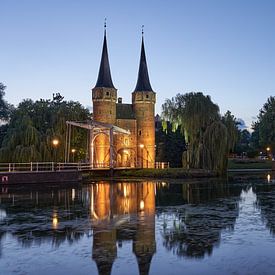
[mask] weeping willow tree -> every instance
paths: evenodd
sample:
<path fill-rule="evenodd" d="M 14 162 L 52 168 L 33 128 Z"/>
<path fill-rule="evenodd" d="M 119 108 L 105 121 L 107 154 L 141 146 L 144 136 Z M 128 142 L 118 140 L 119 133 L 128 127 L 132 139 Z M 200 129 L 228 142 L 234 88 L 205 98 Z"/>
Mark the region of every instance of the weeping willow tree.
<path fill-rule="evenodd" d="M 13 112 L 8 127 L 7 133 L 4 137 L 0 151 L 0 162 L 19 162 L 42 161 L 52 161 L 55 157 L 57 161 L 64 161 L 65 140 L 66 130 L 66 120 L 84 121 L 89 119 L 89 111 L 83 107 L 77 102 L 69 101 L 57 102 L 49 100 L 41 100 L 34 102 L 28 99 L 21 102 L 17 108 Z M 71 144 L 76 150 L 75 160 L 79 160 L 85 158 L 85 153 L 87 146 L 87 132 L 83 129 L 74 129 L 72 135 L 72 140 Z M 56 137 L 60 142 L 57 148 L 53 148 L 52 141 Z"/>
<path fill-rule="evenodd" d="M 171 99 L 167 99 L 162 106 L 162 111 L 163 127 L 167 128 L 167 121 L 171 122 L 175 131 L 179 126 L 187 143 L 187 149 L 183 154 L 182 158 L 183 162 L 183 167 L 187 168 L 206 169 L 216 171 L 219 173 L 224 173 L 227 166 L 227 156 L 230 149 L 234 147 L 235 137 L 234 131 L 237 131 L 236 124 L 229 123 L 231 118 L 234 122 L 234 117 L 228 112 L 223 121 L 229 122 L 227 124 L 223 122 L 220 114 L 218 105 L 214 104 L 211 100 L 210 96 L 206 96 L 201 93 L 188 93 L 186 94 L 178 94 Z"/>

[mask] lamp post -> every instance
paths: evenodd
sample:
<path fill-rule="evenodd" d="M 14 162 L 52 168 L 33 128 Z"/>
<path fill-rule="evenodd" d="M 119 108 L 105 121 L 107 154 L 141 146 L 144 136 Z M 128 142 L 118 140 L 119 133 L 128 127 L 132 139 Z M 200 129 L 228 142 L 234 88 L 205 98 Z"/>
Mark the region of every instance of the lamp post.
<path fill-rule="evenodd" d="M 59 140 L 55 138 L 55 139 L 52 140 L 52 144 L 54 148 L 54 160 L 56 163 L 57 159 L 57 148 L 59 144 Z"/>
<path fill-rule="evenodd" d="M 139 146 L 141 149 L 141 168 L 143 168 L 143 154 L 144 144 L 140 144 Z"/>
<path fill-rule="evenodd" d="M 77 149 L 72 149 L 71 151 L 73 155 L 73 164 L 74 162 L 74 157 L 76 150 Z"/>

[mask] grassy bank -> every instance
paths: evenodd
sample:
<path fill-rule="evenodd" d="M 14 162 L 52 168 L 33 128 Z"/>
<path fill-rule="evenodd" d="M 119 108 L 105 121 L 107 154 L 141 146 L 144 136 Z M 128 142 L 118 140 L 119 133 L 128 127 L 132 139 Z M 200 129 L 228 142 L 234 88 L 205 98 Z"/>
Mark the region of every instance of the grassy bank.
<path fill-rule="evenodd" d="M 116 171 L 114 176 L 119 177 L 127 177 L 156 178 L 198 178 L 213 177 L 217 176 L 216 173 L 209 171 L 197 169 L 188 170 L 180 168 L 169 168 L 165 169 L 148 169 L 128 170 Z"/>
<path fill-rule="evenodd" d="M 272 167 L 272 161 L 268 160 L 257 160 L 251 159 L 253 160 L 245 159 L 229 159 L 228 164 L 228 169 L 271 169 Z"/>
<path fill-rule="evenodd" d="M 112 176 L 109 170 L 102 170 L 92 171 L 88 173 L 83 174 L 83 180 L 100 179 L 111 179 L 109 178 L 118 179 L 144 179 L 148 178 L 153 179 L 180 179 L 207 178 L 211 178 L 218 177 L 217 173 L 211 171 L 200 169 L 192 169 L 188 170 L 181 168 L 169 168 L 165 169 L 136 169 L 114 170 Z M 232 169 L 229 176 L 238 176 L 240 172 L 237 171 L 237 169 L 271 169 L 272 165 L 272 161 L 260 160 L 234 160 L 230 159 L 228 165 L 228 169 Z M 232 171 L 232 170 L 236 169 L 236 172 Z M 252 175 L 250 172 L 249 174 L 251 177 Z M 245 176 L 241 173 L 242 177 Z M 260 170 L 258 173 L 262 173 Z M 255 177 L 254 173 L 252 177 Z"/>
<path fill-rule="evenodd" d="M 199 169 L 188 170 L 180 168 L 168 168 L 166 169 L 146 169 L 124 170 L 114 170 L 113 178 L 154 178 L 159 179 L 172 178 L 176 179 L 183 178 L 204 178 L 217 177 L 217 174 L 213 172 Z M 102 178 L 110 178 L 110 173 L 106 171 L 93 171 L 90 173 L 83 174 L 83 179 Z"/>

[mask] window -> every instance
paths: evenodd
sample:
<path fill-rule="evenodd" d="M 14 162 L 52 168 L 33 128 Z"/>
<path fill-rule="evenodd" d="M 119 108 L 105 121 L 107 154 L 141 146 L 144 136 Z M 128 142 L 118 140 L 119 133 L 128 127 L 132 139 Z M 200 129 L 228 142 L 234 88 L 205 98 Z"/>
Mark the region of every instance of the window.
<path fill-rule="evenodd" d="M 108 96 L 111 94 L 107 91 L 106 94 Z"/>
<path fill-rule="evenodd" d="M 139 130 L 139 135 L 141 135 L 141 130 Z"/>
<path fill-rule="evenodd" d="M 147 100 L 149 97 L 149 95 L 147 93 L 146 96 Z"/>

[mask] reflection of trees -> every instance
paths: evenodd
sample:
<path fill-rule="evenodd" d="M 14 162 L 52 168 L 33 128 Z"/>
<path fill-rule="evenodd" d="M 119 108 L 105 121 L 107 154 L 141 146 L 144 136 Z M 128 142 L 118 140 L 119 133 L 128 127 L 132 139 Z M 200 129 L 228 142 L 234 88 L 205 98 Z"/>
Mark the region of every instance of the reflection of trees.
<path fill-rule="evenodd" d="M 4 233 L 0 231 L 0 259 L 2 256 L 2 239 L 4 235 Z"/>
<path fill-rule="evenodd" d="M 253 187 L 253 191 L 257 196 L 257 200 L 256 204 L 259 209 L 260 209 L 262 217 L 266 224 L 266 225 L 273 237 L 275 237 L 275 185 L 266 184 L 264 185 L 257 185 Z"/>
<path fill-rule="evenodd" d="M 222 229 L 226 229 L 233 230 L 236 219 L 239 211 L 238 206 L 238 202 L 241 191 L 241 187 L 229 188 L 227 184 L 219 182 L 217 183 L 201 184 L 197 183 L 185 184 L 182 191 L 183 198 L 190 204 L 177 207 L 172 207 L 163 209 L 159 207 L 158 214 L 163 220 L 163 244 L 169 251 L 171 250 L 179 256 L 188 257 L 204 257 L 205 254 L 211 255 L 214 246 L 219 244 Z"/>
<path fill-rule="evenodd" d="M 16 190 L 11 190 L 6 194 L 1 194 L 1 204 L 5 208 L 7 215 L 4 220 L 0 220 L 0 236 L 8 233 L 13 235 L 21 243 L 23 247 L 30 247 L 33 243 L 39 245 L 45 242 L 51 242 L 54 246 L 58 246 L 62 243 L 66 241 L 70 244 L 80 239 L 89 229 L 89 225 L 87 221 L 88 214 L 86 208 L 82 206 L 81 197 L 81 189 L 61 189 L 60 187 L 44 188 L 33 187 L 30 189 Z"/>

